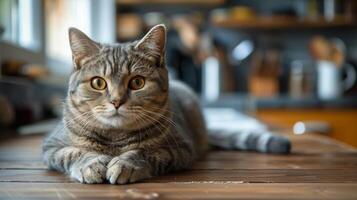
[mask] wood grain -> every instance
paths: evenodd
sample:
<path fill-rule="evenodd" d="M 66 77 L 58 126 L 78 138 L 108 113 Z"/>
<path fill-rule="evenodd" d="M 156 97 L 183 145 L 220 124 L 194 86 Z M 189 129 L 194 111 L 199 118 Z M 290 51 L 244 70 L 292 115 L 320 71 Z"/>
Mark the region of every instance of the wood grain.
<path fill-rule="evenodd" d="M 216 150 L 201 158 L 196 162 L 192 170 L 177 172 L 147 180 L 140 183 L 120 186 L 106 184 L 88 185 L 76 183 L 66 176 L 57 172 L 48 170 L 42 162 L 41 153 L 41 143 L 44 136 L 33 136 L 9 138 L 0 141 L 0 199 L 145 199 L 357 199 L 357 150 L 349 146 L 335 141 L 327 137 L 312 134 L 308 135 L 298 136 L 287 134 L 291 138 L 293 145 L 293 153 L 288 155 L 263 154 L 252 152 Z"/>
<path fill-rule="evenodd" d="M 334 169 L 338 168 L 349 169 L 353 169 L 357 168 L 357 153 L 344 153 L 346 154 L 338 153 L 312 154 L 295 153 L 288 155 L 278 155 L 242 152 L 226 151 L 214 151 L 209 153 L 206 158 L 203 158 L 197 161 L 193 167 L 194 170 L 221 169 Z M 41 159 L 35 159 L 33 160 L 2 160 L 0 163 L 0 169 L 46 169 L 46 168 Z"/>
<path fill-rule="evenodd" d="M 341 170 L 335 169 L 313 169 L 305 170 L 277 169 L 273 170 L 269 169 L 245 170 L 247 169 L 235 170 L 223 170 L 192 170 L 180 172 L 177 172 L 143 181 L 149 183 L 154 182 L 158 183 L 177 182 L 186 182 L 195 181 L 199 182 L 216 181 L 235 181 L 247 183 L 328 183 L 332 182 L 337 183 L 350 183 L 357 182 L 357 169 L 345 169 Z M 39 169 L 40 170 L 27 169 L 23 170 L 18 169 L 14 170 L 0 170 L 0 182 L 58 182 L 56 183 L 65 182 L 70 182 L 70 179 L 69 179 L 57 172 Z"/>
<path fill-rule="evenodd" d="M 158 199 L 265 199 L 287 199 L 291 200 L 298 199 L 337 199 L 341 200 L 346 199 L 356 199 L 357 184 L 334 183 L 312 184 L 273 184 L 252 184 L 230 183 L 214 182 L 210 183 L 188 182 L 186 183 L 153 183 L 149 184 L 145 183 L 120 186 L 112 185 L 88 185 L 73 183 L 0 183 L 0 198 L 31 199 L 38 199 L 40 198 L 53 199 L 133 199 L 125 195 L 127 191 L 135 189 L 145 194 L 157 193 Z"/>

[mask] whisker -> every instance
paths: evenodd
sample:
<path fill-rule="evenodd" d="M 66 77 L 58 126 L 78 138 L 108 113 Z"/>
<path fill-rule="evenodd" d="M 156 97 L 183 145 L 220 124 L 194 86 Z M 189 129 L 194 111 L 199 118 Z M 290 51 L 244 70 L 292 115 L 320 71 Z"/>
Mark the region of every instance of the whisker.
<path fill-rule="evenodd" d="M 164 139 L 165 139 L 169 147 L 170 145 L 171 147 L 171 144 L 167 138 L 167 134 L 164 133 L 167 133 L 167 132 L 168 127 L 164 127 L 159 121 L 158 123 L 154 125 L 156 129 L 157 127 L 158 129 L 162 135 L 164 135 Z M 144 114 L 147 118 L 151 118 L 151 117 L 143 113 L 141 114 Z M 165 131 L 167 131 L 165 132 L 161 129 L 163 128 L 167 128 L 166 129 Z M 158 120 L 154 119 L 154 123 L 155 122 Z"/>
<path fill-rule="evenodd" d="M 175 143 L 177 147 L 178 149 L 179 147 L 179 146 L 176 139 L 172 134 L 174 134 L 170 131 L 166 131 L 170 128 L 169 127 L 165 127 L 165 125 L 164 125 L 157 119 L 156 119 L 149 115 L 151 113 L 149 113 L 145 110 L 143 109 L 140 111 L 144 112 L 141 114 L 143 114 L 155 121 L 159 124 L 160 124 L 161 127 L 166 128 L 165 133 L 166 133 L 165 136 L 169 135 L 171 138 Z M 177 128 L 176 124 L 172 122 L 171 124 L 167 119 L 161 117 L 165 116 L 164 115 L 160 115 L 162 116 L 160 117 L 168 122 L 175 127 L 175 131 Z M 167 140 L 168 144 L 169 146 L 170 144 Z M 159 114 L 157 113 L 156 113 L 154 114 Z M 146 111 L 146 115 L 145 113 Z"/>

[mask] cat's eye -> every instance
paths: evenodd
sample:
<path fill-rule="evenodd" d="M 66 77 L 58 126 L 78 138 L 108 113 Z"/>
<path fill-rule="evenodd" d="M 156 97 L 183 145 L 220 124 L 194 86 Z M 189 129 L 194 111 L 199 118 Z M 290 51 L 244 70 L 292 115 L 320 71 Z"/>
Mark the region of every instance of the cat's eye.
<path fill-rule="evenodd" d="M 129 88 L 133 90 L 138 90 L 144 87 L 145 83 L 145 81 L 144 77 L 140 76 L 137 76 L 133 78 L 129 81 Z"/>
<path fill-rule="evenodd" d="M 99 77 L 95 77 L 91 79 L 91 87 L 94 89 L 98 90 L 102 90 L 106 89 L 107 85 L 106 81 L 103 78 Z"/>

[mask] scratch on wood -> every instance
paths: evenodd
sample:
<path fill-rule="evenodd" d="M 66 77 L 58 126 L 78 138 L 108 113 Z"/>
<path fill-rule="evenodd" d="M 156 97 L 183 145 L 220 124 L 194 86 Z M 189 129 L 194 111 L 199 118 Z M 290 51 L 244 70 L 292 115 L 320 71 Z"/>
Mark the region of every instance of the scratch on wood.
<path fill-rule="evenodd" d="M 7 191 L 6 192 L 5 190 L 6 196 L 7 194 L 10 199 L 14 199 L 11 193 Z"/>
<path fill-rule="evenodd" d="M 169 183 L 180 184 L 241 184 L 245 182 L 243 181 L 190 181 L 188 182 L 171 182 Z"/>
<path fill-rule="evenodd" d="M 62 199 L 62 197 L 60 193 L 59 193 L 57 189 L 55 189 L 55 192 L 58 198 L 58 199 Z"/>
<path fill-rule="evenodd" d="M 63 191 L 67 194 L 73 199 L 77 199 L 77 197 L 71 192 L 64 188 L 62 188 L 62 192 Z"/>
<path fill-rule="evenodd" d="M 148 200 L 158 199 L 159 195 L 158 193 L 154 192 L 149 193 L 145 193 L 137 189 L 128 189 L 121 195 L 123 198 L 140 199 L 150 199 Z"/>

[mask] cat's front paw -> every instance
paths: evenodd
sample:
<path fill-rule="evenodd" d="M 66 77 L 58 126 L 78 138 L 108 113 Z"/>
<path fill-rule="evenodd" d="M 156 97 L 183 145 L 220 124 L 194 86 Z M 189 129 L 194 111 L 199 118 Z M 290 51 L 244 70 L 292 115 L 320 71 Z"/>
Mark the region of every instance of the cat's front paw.
<path fill-rule="evenodd" d="M 150 169 L 145 161 L 136 161 L 126 160 L 119 157 L 114 157 L 109 163 L 107 169 L 106 177 L 108 181 L 112 184 L 121 184 L 132 183 L 136 182 L 140 180 L 146 179 L 151 177 L 150 170 Z"/>
<path fill-rule="evenodd" d="M 85 158 L 82 159 L 84 160 L 77 163 L 72 167 L 70 176 L 78 181 L 82 183 L 94 184 L 95 183 L 102 183 L 105 179 L 107 169 L 107 165 L 111 158 L 108 156 L 102 155 L 98 155 L 100 156 L 89 156 Z"/>

